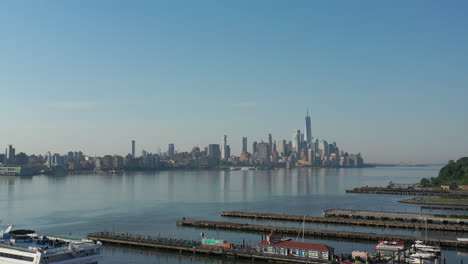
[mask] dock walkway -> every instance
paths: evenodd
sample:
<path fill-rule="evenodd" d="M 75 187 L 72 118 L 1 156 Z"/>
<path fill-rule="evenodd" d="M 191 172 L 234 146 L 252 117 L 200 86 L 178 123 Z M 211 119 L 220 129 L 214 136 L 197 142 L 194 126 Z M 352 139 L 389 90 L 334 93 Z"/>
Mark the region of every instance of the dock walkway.
<path fill-rule="evenodd" d="M 407 213 L 387 212 L 365 211 L 354 210 L 340 209 L 331 209 L 323 212 L 326 217 L 343 217 L 355 219 L 368 219 L 375 220 L 373 219 L 388 220 L 411 221 L 415 222 L 424 221 L 434 222 L 446 224 L 450 223 L 462 225 L 468 224 L 468 219 L 459 218 L 455 218 L 439 217 L 431 215 L 423 214 Z"/>
<path fill-rule="evenodd" d="M 400 195 L 423 196 L 437 196 L 449 198 L 467 198 L 468 194 L 459 193 L 442 190 L 429 190 L 421 189 L 401 188 L 397 188 L 375 187 L 359 187 L 361 188 L 348 189 L 345 193 L 369 194 L 377 194 L 396 195 Z"/>
<path fill-rule="evenodd" d="M 250 259 L 251 261 L 258 260 L 272 262 L 279 262 L 319 264 L 330 264 L 334 262 L 330 261 L 302 257 L 286 256 L 272 254 L 267 254 L 258 252 L 253 248 L 239 248 L 230 249 L 210 247 L 203 247 L 200 242 L 177 239 L 170 239 L 136 235 L 121 233 L 99 232 L 88 234 L 88 239 L 100 241 L 105 244 L 109 244 L 139 247 L 157 249 L 176 251 L 180 253 L 215 255 L 225 257 Z"/>
<path fill-rule="evenodd" d="M 382 234 L 346 231 L 337 230 L 305 229 L 293 227 L 262 225 L 243 224 L 239 223 L 196 220 L 184 220 L 186 219 L 177 221 L 179 225 L 202 228 L 231 230 L 243 232 L 268 233 L 274 232 L 282 234 L 296 235 L 303 231 L 304 236 L 320 238 L 330 238 L 350 240 L 372 241 L 375 242 L 380 240 L 395 241 L 402 241 L 408 243 L 412 243 L 417 240 L 424 240 L 424 238 L 408 236 L 387 234 Z M 462 242 L 455 240 L 428 238 L 426 243 L 437 245 L 448 248 L 468 248 L 468 242 Z"/>
<path fill-rule="evenodd" d="M 301 222 L 303 221 L 311 223 L 327 224 L 348 225 L 363 226 L 383 228 L 391 228 L 408 229 L 421 230 L 426 228 L 425 224 L 420 221 L 411 222 L 394 220 L 395 221 L 388 221 L 364 219 L 361 218 L 357 219 L 350 219 L 347 215 L 347 217 L 340 216 L 336 217 L 318 217 L 298 215 L 266 213 L 231 211 L 226 212 L 222 212 L 220 216 L 227 217 L 257 219 L 281 221 L 292 221 Z M 430 230 L 446 232 L 468 232 L 468 226 L 464 225 L 452 225 L 439 223 L 437 224 L 428 224 L 426 229 Z"/>

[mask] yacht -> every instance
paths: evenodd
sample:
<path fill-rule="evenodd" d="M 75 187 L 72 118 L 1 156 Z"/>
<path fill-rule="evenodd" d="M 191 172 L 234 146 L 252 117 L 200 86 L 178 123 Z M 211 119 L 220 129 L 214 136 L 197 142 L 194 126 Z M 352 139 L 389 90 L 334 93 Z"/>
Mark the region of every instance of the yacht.
<path fill-rule="evenodd" d="M 100 251 L 102 245 L 101 242 L 82 239 L 72 239 L 49 236 L 40 236 L 32 230 L 12 230 L 13 226 L 9 226 L 6 230 L 0 232 L 0 264 L 29 264 L 27 263 L 37 264 L 96 264 L 103 258 Z"/>

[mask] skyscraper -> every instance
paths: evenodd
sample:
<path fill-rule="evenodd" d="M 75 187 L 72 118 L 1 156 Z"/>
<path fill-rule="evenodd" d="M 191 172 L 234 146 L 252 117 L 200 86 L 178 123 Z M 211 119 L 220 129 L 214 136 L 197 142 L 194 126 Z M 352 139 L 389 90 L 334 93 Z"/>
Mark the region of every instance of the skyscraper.
<path fill-rule="evenodd" d="M 135 158 L 135 140 L 132 140 L 131 143 L 132 143 L 132 147 L 131 152 L 132 150 L 131 154 L 132 152 L 132 157 Z"/>
<path fill-rule="evenodd" d="M 222 138 L 221 151 L 221 158 L 222 160 L 226 160 L 228 158 L 227 147 L 227 136 L 225 135 L 224 134 Z"/>
<path fill-rule="evenodd" d="M 175 152 L 175 145 L 172 143 L 168 145 L 168 155 L 170 156 L 174 156 Z"/>
<path fill-rule="evenodd" d="M 254 141 L 252 147 L 252 154 L 255 154 L 257 151 L 257 143 L 258 142 Z"/>
<path fill-rule="evenodd" d="M 247 153 L 247 137 L 243 137 L 242 140 L 242 153 Z"/>
<path fill-rule="evenodd" d="M 299 152 L 301 148 L 301 134 L 300 130 L 296 130 L 293 134 L 292 146 L 293 152 Z"/>
<path fill-rule="evenodd" d="M 207 150 L 207 156 L 210 157 L 218 159 L 222 158 L 221 157 L 220 148 L 219 144 L 209 144 Z"/>
<path fill-rule="evenodd" d="M 8 145 L 5 152 L 5 163 L 10 163 L 14 162 L 15 156 L 15 147 L 14 149 L 13 145 Z"/>
<path fill-rule="evenodd" d="M 307 145 L 310 146 L 310 145 L 312 141 L 311 121 L 308 111 L 308 108 L 307 110 L 307 116 L 305 118 L 305 123 L 306 121 L 305 128 L 305 133 Z"/>

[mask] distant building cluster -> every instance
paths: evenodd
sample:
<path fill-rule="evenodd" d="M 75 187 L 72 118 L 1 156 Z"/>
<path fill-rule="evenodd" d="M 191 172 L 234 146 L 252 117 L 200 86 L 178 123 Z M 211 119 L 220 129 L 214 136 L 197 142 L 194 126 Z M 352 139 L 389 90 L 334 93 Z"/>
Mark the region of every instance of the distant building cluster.
<path fill-rule="evenodd" d="M 227 167 L 234 166 L 244 166 L 261 168 L 292 167 L 302 166 L 319 167 L 361 167 L 365 164 L 360 154 L 350 154 L 339 149 L 336 142 L 329 142 L 313 137 L 311 119 L 307 111 L 304 134 L 301 130 L 294 130 L 290 140 L 273 140 L 272 134 L 268 134 L 265 141 L 253 141 L 250 153 L 248 149 L 248 137 L 242 137 L 242 148 L 239 156 L 232 155 L 227 135 L 223 135 L 219 144 L 210 144 L 202 149 L 197 146 L 189 152 L 177 152 L 174 143 L 168 144 L 167 152 L 155 154 L 143 150 L 139 156 L 136 153 L 136 140 L 131 141 L 131 152 L 125 156 L 113 155 L 106 155 L 102 157 L 93 157 L 85 155 L 80 151 L 71 151 L 64 155 L 48 152 L 44 155 L 33 155 L 29 156 L 22 152 L 17 154 L 15 149 L 12 145 L 8 145 L 4 154 L 0 154 L 0 164 L 4 166 L 26 166 L 43 170 L 49 170 L 59 168 L 73 171 L 86 170 L 97 170 L 112 171 L 125 170 L 190 168 L 194 169 Z"/>

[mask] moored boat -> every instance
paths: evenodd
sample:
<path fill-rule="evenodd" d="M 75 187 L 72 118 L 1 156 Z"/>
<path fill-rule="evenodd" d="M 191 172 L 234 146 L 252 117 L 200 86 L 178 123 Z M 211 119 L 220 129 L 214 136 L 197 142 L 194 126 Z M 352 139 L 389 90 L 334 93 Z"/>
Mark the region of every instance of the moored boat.
<path fill-rule="evenodd" d="M 0 243 L 0 263 L 9 263 L 28 264 L 26 263 L 41 264 L 47 263 L 54 264 L 95 264 L 103 258 L 100 251 L 102 245 L 101 242 L 84 239 L 72 239 L 49 236 L 40 236 L 32 230 L 12 230 L 14 226 L 9 226 L 5 231 L 1 232 Z"/>

